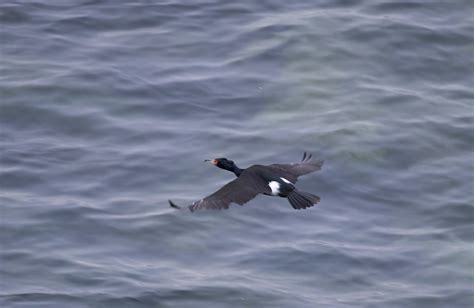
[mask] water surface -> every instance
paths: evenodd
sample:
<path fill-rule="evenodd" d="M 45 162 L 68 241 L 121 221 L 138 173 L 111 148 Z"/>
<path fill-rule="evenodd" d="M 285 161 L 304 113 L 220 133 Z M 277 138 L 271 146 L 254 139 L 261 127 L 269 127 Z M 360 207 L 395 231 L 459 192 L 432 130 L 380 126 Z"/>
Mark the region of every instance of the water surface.
<path fill-rule="evenodd" d="M 473 30 L 471 1 L 434 2 L 430 1 L 238 1 L 30 1 L 6 1 L 0 4 L 1 57 L 0 95 L 0 302 L 3 307 L 468 307 L 474 304 L 473 198 Z M 284 199 L 260 196 L 244 207 L 236 205 L 226 211 L 178 212 L 168 207 L 167 198 L 186 205 L 207 195 L 232 179 L 233 175 L 203 163 L 205 159 L 225 156 L 246 167 L 254 163 L 297 162 L 305 150 L 326 161 L 322 171 L 300 178 L 299 188 L 322 196 L 320 205 L 305 211 L 294 211 Z"/>

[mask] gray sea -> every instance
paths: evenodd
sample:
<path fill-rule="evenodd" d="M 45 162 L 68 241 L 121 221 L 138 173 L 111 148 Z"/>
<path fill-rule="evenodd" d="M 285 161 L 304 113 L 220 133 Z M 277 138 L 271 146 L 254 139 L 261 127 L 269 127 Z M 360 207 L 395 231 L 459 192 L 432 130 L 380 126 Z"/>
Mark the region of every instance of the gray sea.
<path fill-rule="evenodd" d="M 0 3 L 0 307 L 291 307 L 455 307 L 474 307 L 474 3 L 470 0 L 436 1 L 353 0 L 275 1 L 170 0 L 164 1 L 11 0 Z M 301 177 L 298 188 L 321 196 L 321 202 L 313 208 L 295 212 L 285 199 L 260 196 L 243 206 L 234 205 L 227 211 L 176 211 L 168 206 L 168 198 L 183 206 L 205 197 L 233 179 L 235 175 L 203 162 L 206 158 L 227 157 L 242 166 L 300 161 L 304 150 L 325 161 L 322 171 Z"/>

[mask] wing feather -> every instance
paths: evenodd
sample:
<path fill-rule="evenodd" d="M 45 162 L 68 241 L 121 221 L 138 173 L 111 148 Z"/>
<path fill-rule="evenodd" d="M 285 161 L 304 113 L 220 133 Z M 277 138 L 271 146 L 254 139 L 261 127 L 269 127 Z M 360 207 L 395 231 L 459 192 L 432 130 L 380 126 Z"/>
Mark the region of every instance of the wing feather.
<path fill-rule="evenodd" d="M 266 187 L 261 184 L 262 180 L 254 172 L 245 170 L 238 178 L 231 181 L 226 184 L 218 190 L 210 195 L 188 206 L 191 211 L 194 211 L 200 209 L 228 209 L 231 203 L 235 203 L 242 205 L 254 198 L 261 193 L 268 193 L 270 187 Z M 179 207 L 170 201 L 170 204 L 174 207 Z"/>
<path fill-rule="evenodd" d="M 276 173 L 280 176 L 287 179 L 293 183 L 297 183 L 296 182 L 299 176 L 307 174 L 316 171 L 320 170 L 323 164 L 324 160 L 312 160 L 312 154 L 310 153 L 304 152 L 303 158 L 301 162 L 288 164 L 273 164 L 268 166 L 272 171 Z"/>

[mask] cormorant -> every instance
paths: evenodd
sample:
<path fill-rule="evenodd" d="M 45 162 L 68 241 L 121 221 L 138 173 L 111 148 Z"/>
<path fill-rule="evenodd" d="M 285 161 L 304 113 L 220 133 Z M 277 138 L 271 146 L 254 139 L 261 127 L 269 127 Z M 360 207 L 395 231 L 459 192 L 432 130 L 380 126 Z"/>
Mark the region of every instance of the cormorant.
<path fill-rule="evenodd" d="M 321 169 L 323 162 L 322 160 L 311 160 L 312 154 L 307 155 L 305 151 L 301 162 L 288 164 L 257 165 L 253 165 L 245 169 L 238 168 L 234 162 L 225 158 L 218 158 L 210 160 L 205 160 L 218 167 L 233 172 L 238 178 L 228 183 L 212 194 L 187 206 L 191 212 L 198 209 L 227 209 L 231 203 L 236 203 L 242 205 L 261 194 L 286 198 L 294 209 L 305 209 L 312 206 L 320 201 L 319 197 L 310 193 L 297 190 L 295 186 L 298 177 Z M 170 200 L 169 201 L 170 206 L 179 209 L 183 209 Z"/>

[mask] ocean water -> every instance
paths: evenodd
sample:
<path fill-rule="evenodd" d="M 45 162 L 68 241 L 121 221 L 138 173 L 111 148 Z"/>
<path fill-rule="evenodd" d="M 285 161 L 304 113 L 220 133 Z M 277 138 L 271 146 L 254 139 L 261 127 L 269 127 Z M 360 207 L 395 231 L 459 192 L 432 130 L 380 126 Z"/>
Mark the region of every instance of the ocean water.
<path fill-rule="evenodd" d="M 57 1 L 11 0 L 0 3 L 1 56 L 0 67 L 0 307 L 472 307 L 474 303 L 474 141 L 473 4 L 471 0 L 439 1 L 362 1 L 221 1 L 217 0 L 117 1 Z M 234 176 L 203 162 L 205 158 L 228 157 L 243 168 L 256 163 L 297 162 L 305 150 L 326 161 L 322 171 L 301 177 L 297 187 L 321 196 L 320 205 L 304 211 L 294 211 L 284 199 L 261 196 L 243 206 L 234 205 L 227 211 L 176 212 L 167 205 L 168 198 L 185 205 L 210 194 Z"/>

